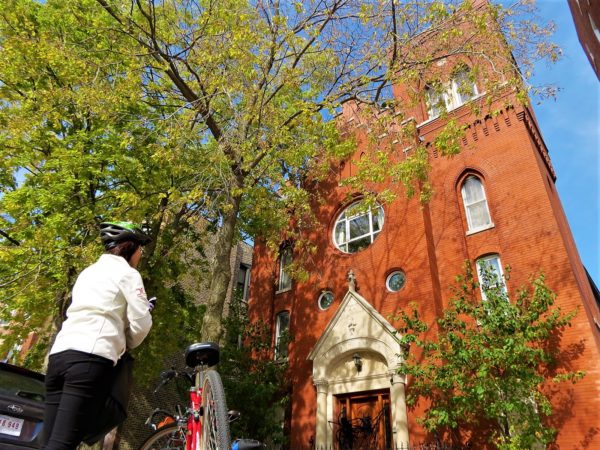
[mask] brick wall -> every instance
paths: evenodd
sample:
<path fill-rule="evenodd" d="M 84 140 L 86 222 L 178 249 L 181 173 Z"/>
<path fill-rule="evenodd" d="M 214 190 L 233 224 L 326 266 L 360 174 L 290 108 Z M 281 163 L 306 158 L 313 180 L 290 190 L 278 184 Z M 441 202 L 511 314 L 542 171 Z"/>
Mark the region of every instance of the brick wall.
<path fill-rule="evenodd" d="M 356 170 L 352 162 L 369 150 L 368 128 L 357 116 L 350 122 L 348 107 L 342 119 L 359 143 L 353 159 L 346 162 L 338 176 L 321 185 L 327 202 L 313 206 L 321 226 L 307 233 L 318 250 L 307 264 L 311 274 L 307 282 L 294 282 L 291 291 L 275 294 L 278 268 L 278 261 L 259 240 L 255 247 L 250 304 L 251 320 L 269 320 L 273 327 L 276 314 L 284 310 L 290 311 L 290 331 L 294 339 L 289 348 L 290 379 L 293 387 L 291 407 L 291 448 L 307 446 L 315 430 L 316 393 L 312 378 L 312 366 L 307 357 L 332 317 L 348 288 L 346 274 L 351 268 L 356 275 L 359 291 L 385 318 L 415 301 L 426 322 L 431 323 L 448 303 L 455 276 L 463 272 L 463 263 L 491 253 L 499 254 L 503 265 L 509 264 L 513 268 L 508 286 L 511 291 L 526 283 L 531 275 L 545 271 L 548 285 L 558 294 L 557 304 L 565 311 L 580 309 L 572 325 L 565 333 L 561 343 L 564 350 L 569 344 L 583 343 L 582 351 L 575 360 L 569 362 L 570 370 L 586 370 L 587 376 L 574 386 L 566 385 L 554 400 L 556 406 L 555 425 L 559 428 L 558 443 L 561 448 L 582 443 L 599 446 L 600 368 L 599 334 L 594 322 L 600 315 L 587 281 L 554 186 L 555 177 L 547 151 L 531 112 L 523 106 L 502 107 L 496 117 L 475 117 L 467 106 L 452 112 L 462 123 L 469 126 L 459 155 L 449 158 L 439 156 L 430 148 L 431 177 L 434 193 L 430 203 L 423 208 L 416 199 L 407 199 L 401 186 L 381 185 L 377 188 L 392 187 L 398 194 L 397 199 L 385 206 L 385 223 L 381 232 L 368 248 L 353 254 L 341 253 L 332 243 L 332 229 L 336 219 L 346 205 L 347 190 L 338 186 L 338 180 Z M 478 173 L 484 184 L 494 227 L 469 236 L 460 191 L 460 180 L 468 173 Z M 426 118 L 423 108 L 414 110 L 414 117 L 421 122 L 418 131 L 425 143 L 432 142 L 442 124 L 441 119 L 423 122 Z M 406 286 L 398 292 L 392 293 L 385 289 L 386 276 L 394 269 L 402 269 L 406 275 Z M 422 410 L 409 411 L 409 430 L 412 443 L 421 441 L 425 436 L 415 419 Z M 326 288 L 335 294 L 334 306 L 322 312 L 317 305 L 318 296 Z M 402 141 L 392 145 L 393 138 L 389 136 L 378 143 L 378 148 L 387 148 L 399 158 L 404 158 Z"/>
<path fill-rule="evenodd" d="M 589 61 L 597 76 L 600 80 L 600 41 L 597 34 L 600 27 L 600 3 L 594 0 L 568 0 L 578 37 L 583 49 L 587 56 Z"/>

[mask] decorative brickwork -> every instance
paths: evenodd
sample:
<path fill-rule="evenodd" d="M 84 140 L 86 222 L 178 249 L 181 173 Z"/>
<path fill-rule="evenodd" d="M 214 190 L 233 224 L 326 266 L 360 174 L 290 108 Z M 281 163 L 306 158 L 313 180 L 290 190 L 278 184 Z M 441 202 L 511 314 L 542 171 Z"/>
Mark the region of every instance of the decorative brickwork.
<path fill-rule="evenodd" d="M 346 132 L 353 135 L 358 145 L 355 155 L 340 166 L 339 176 L 319 186 L 326 201 L 313 207 L 321 225 L 306 234 L 318 250 L 307 267 L 311 276 L 305 281 L 294 281 L 290 291 L 275 294 L 277 260 L 258 239 L 255 248 L 250 305 L 251 320 L 271 323 L 280 311 L 290 311 L 290 332 L 294 339 L 289 348 L 291 396 L 291 449 L 301 448 L 314 441 L 318 445 L 330 445 L 326 424 L 336 417 L 337 395 L 350 395 L 358 389 L 370 390 L 367 385 L 360 385 L 359 374 L 349 371 L 347 384 L 334 384 L 338 390 L 331 394 L 332 379 L 313 378 L 315 369 L 311 355 L 332 325 L 348 290 L 347 273 L 351 269 L 355 276 L 357 293 L 380 315 L 394 325 L 389 316 L 415 302 L 427 323 L 432 323 L 449 302 L 456 275 L 462 273 L 464 261 L 495 254 L 513 269 L 507 289 L 513 291 L 527 282 L 530 276 L 543 270 L 549 287 L 557 293 L 557 304 L 565 311 L 579 310 L 572 326 L 562 335 L 561 350 L 572 344 L 580 344 L 578 355 L 564 355 L 570 370 L 585 370 L 587 375 L 576 385 L 565 385 L 551 397 L 556 409 L 551 422 L 558 430 L 557 445 L 561 448 L 600 448 L 600 334 L 594 322 L 600 320 L 600 313 L 579 257 L 554 185 L 556 177 L 545 145 L 532 112 L 515 102 L 508 90 L 498 104 L 515 106 L 498 108 L 497 114 L 476 117 L 467 104 L 453 111 L 451 115 L 467 128 L 460 154 L 447 158 L 438 154 L 433 143 L 445 121 L 441 118 L 428 120 L 424 111 L 415 107 L 416 136 L 429 147 L 433 196 L 428 204 L 422 206 L 416 198 L 407 199 L 402 186 L 382 183 L 379 188 L 392 188 L 398 195 L 394 201 L 384 206 L 385 222 L 380 233 L 370 246 L 351 255 L 337 250 L 332 241 L 333 226 L 339 214 L 347 205 L 348 189 L 339 186 L 339 180 L 352 174 L 355 161 L 374 144 L 369 138 L 369 127 L 357 105 L 345 104 L 343 115 L 337 119 Z M 477 173 L 483 183 L 493 226 L 469 234 L 461 192 L 461 182 L 468 173 Z M 357 352 L 364 361 L 377 361 L 378 352 L 365 346 L 365 330 L 346 313 L 346 322 L 338 327 L 345 343 L 331 366 L 351 370 L 353 354 Z M 391 403 L 393 418 L 404 412 L 410 442 L 420 442 L 429 438 L 416 420 L 422 409 L 407 410 L 397 396 Z M 392 124 L 385 137 L 378 133 L 377 148 L 387 149 L 402 158 L 403 149 L 409 148 L 398 131 L 402 124 Z M 405 285 L 397 293 L 386 290 L 386 276 L 398 268 L 406 275 Z M 333 305 L 325 311 L 318 307 L 317 299 L 323 288 L 334 293 Z M 393 437 L 395 445 L 401 445 L 400 428 L 396 426 Z M 383 374 L 384 368 L 373 363 L 376 378 Z M 376 333 L 378 328 L 370 324 L 366 331 Z M 384 389 L 394 388 L 391 382 Z"/>

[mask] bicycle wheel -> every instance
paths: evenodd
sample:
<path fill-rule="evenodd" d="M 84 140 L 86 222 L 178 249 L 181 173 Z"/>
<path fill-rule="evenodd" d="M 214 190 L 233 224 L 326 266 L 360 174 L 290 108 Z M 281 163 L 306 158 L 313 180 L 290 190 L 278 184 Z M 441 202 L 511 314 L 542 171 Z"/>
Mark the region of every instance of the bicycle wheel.
<path fill-rule="evenodd" d="M 173 423 L 161 428 L 156 431 L 140 446 L 139 450 L 186 450 L 186 427 Z"/>
<path fill-rule="evenodd" d="M 213 370 L 208 370 L 203 384 L 202 395 L 203 414 L 202 425 L 202 443 L 201 450 L 230 450 L 231 446 L 227 409 L 223 387 L 219 374 Z"/>

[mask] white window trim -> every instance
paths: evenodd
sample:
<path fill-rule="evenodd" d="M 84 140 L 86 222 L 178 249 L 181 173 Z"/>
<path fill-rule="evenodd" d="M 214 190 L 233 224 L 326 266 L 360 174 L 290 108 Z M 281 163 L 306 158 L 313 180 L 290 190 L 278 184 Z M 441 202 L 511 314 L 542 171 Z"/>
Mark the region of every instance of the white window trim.
<path fill-rule="evenodd" d="M 335 301 L 335 297 L 332 291 L 328 290 L 323 290 L 319 296 L 318 299 L 318 306 L 321 311 L 324 311 L 330 308 L 333 304 L 333 301 Z M 332 303 L 332 304 L 324 308 L 321 305 L 321 299 L 327 294 L 331 294 L 333 298 Z"/>
<path fill-rule="evenodd" d="M 430 117 L 416 125 L 417 128 L 420 128 L 440 118 L 440 116 L 436 116 L 434 117 Z M 448 110 L 448 113 L 450 113 L 457 109 L 486 95 L 486 92 L 483 93 L 478 95 L 472 98 L 469 102 L 465 102 L 464 104 L 459 106 L 459 107 Z"/>
<path fill-rule="evenodd" d="M 280 311 L 276 316 L 276 321 L 274 354 L 274 358 L 277 362 L 277 360 L 283 360 L 287 359 L 287 355 L 284 357 L 279 357 L 278 353 L 278 349 L 281 338 L 282 331 L 281 330 L 281 323 L 280 319 L 283 315 L 287 315 L 287 322 L 288 320 L 287 330 L 289 330 L 290 315 L 289 311 Z"/>
<path fill-rule="evenodd" d="M 451 80 L 443 84 L 443 90 L 439 92 L 442 97 L 446 112 L 449 113 L 485 95 L 485 92 L 480 93 L 476 83 L 472 82 L 473 94 L 467 101 L 462 101 L 460 94 L 456 76 L 453 76 Z M 426 104 L 428 119 L 421 124 L 419 126 L 440 117 L 441 113 L 432 114 L 430 106 Z M 432 88 L 426 88 L 427 91 Z"/>
<path fill-rule="evenodd" d="M 469 175 L 461 182 L 461 195 L 463 202 L 464 210 L 467 221 L 467 225 L 468 229 L 465 235 L 471 235 L 494 227 L 495 226 L 490 213 L 485 187 L 481 179 L 474 175 Z M 468 204 L 465 196 L 464 187 L 467 180 L 472 177 L 478 180 L 482 189 L 483 194 L 483 198 L 475 202 Z M 485 205 L 485 209 L 489 219 L 489 223 L 478 227 L 473 227 L 472 222 L 470 211 L 469 207 L 478 203 L 482 203 L 482 201 Z"/>
<path fill-rule="evenodd" d="M 277 294 L 289 291 L 292 289 L 292 282 L 291 275 L 286 271 L 284 266 L 285 262 L 284 255 L 289 253 L 290 263 L 292 259 L 292 252 L 291 247 L 288 246 L 283 248 L 280 254 L 278 282 L 278 288 L 275 294 Z M 289 286 L 282 286 L 283 280 L 282 276 L 285 272 L 289 280 Z"/>
<path fill-rule="evenodd" d="M 450 111 L 456 109 L 465 104 L 471 102 L 475 98 L 479 96 L 479 92 L 476 83 L 471 83 L 473 91 L 471 96 L 465 101 L 462 100 L 460 91 L 460 87 L 457 82 L 457 78 L 453 77 L 451 81 L 451 88 L 449 92 L 452 99 L 451 104 L 447 111 Z M 466 73 L 463 71 L 459 71 L 459 73 Z"/>
<path fill-rule="evenodd" d="M 495 227 L 495 225 L 492 221 L 489 225 L 482 227 L 477 228 L 472 230 L 468 230 L 465 234 L 468 236 L 476 234 L 481 232 Z"/>
<path fill-rule="evenodd" d="M 483 257 L 477 258 L 476 262 L 476 266 L 480 290 L 482 296 L 482 300 L 485 301 L 487 300 L 482 286 L 483 284 L 481 271 L 480 262 L 487 262 L 491 260 L 498 260 L 499 275 L 498 273 L 499 279 L 502 283 L 503 289 L 505 293 L 508 293 L 506 282 L 504 275 L 504 271 L 499 254 L 491 254 Z"/>
<path fill-rule="evenodd" d="M 386 279 L 386 287 L 388 292 L 393 293 L 397 293 L 399 292 L 405 287 L 406 283 L 406 275 L 403 271 L 399 270 L 395 270 L 390 273 L 389 274 Z M 404 283 L 401 288 L 397 290 L 392 290 L 390 287 L 390 283 L 389 285 L 392 276 L 399 273 L 403 274 L 404 278 Z"/>
<path fill-rule="evenodd" d="M 376 209 L 380 209 L 382 216 L 382 223 L 378 231 L 373 231 L 373 208 L 370 207 L 366 213 L 359 213 L 349 216 L 345 214 L 347 210 L 360 202 L 360 200 L 347 206 L 338 216 L 332 230 L 332 239 L 335 247 L 342 252 L 346 254 L 351 254 L 356 252 L 348 252 L 348 244 L 369 236 L 371 245 L 382 230 L 385 223 L 385 215 L 382 205 L 377 204 Z M 369 222 L 369 231 L 362 235 L 347 239 L 343 244 L 338 244 L 336 237 L 336 232 L 338 225 L 341 221 L 341 216 L 344 216 L 345 228 L 345 236 L 350 236 L 350 223 L 352 219 L 364 216 L 368 216 Z"/>

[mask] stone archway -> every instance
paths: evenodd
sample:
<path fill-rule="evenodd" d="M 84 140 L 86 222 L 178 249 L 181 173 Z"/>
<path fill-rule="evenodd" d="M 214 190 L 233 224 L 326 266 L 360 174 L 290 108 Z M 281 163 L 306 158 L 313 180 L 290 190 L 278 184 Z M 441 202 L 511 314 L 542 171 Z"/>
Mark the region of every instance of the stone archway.
<path fill-rule="evenodd" d="M 408 430 L 405 397 L 405 378 L 397 373 L 401 362 L 400 347 L 393 327 L 362 297 L 351 288 L 344 298 L 339 308 L 310 354 L 308 359 L 313 361 L 313 381 L 317 390 L 317 409 L 315 442 L 316 446 L 332 447 L 334 443 L 334 431 L 331 425 L 337 419 L 334 415 L 335 396 L 360 392 L 389 390 L 390 399 L 393 437 L 395 446 L 408 443 Z M 359 372 L 355 366 L 354 355 L 360 356 L 362 366 Z"/>

